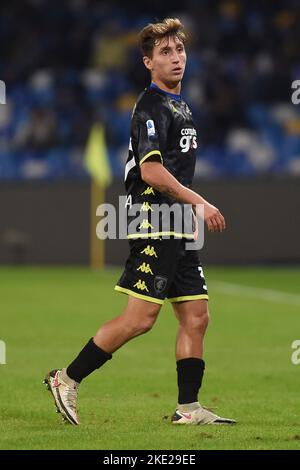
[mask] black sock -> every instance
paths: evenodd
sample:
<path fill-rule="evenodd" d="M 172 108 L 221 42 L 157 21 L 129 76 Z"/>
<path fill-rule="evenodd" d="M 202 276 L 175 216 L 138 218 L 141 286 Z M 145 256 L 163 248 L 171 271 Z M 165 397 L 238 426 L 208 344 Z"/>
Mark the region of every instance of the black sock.
<path fill-rule="evenodd" d="M 112 359 L 112 354 L 106 352 L 99 347 L 95 344 L 92 337 L 76 358 L 67 368 L 66 372 L 69 377 L 79 383 L 86 377 L 89 375 L 95 370 L 99 368 L 108 360 Z"/>
<path fill-rule="evenodd" d="M 179 393 L 178 400 L 178 404 L 192 403 L 198 401 L 198 393 L 201 386 L 205 367 L 205 363 L 202 359 L 196 358 L 188 358 L 177 361 L 177 376 Z"/>

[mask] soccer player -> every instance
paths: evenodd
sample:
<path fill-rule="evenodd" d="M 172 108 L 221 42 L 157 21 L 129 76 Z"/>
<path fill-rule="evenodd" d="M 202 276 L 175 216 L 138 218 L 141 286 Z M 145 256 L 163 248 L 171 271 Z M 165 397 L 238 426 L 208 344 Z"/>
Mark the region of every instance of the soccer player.
<path fill-rule="evenodd" d="M 181 232 L 173 222 L 166 228 L 162 214 L 156 219 L 157 225 L 152 222 L 154 213 L 161 204 L 171 206 L 175 203 L 188 206 L 196 215 L 200 206 L 204 207 L 204 220 L 210 232 L 222 232 L 225 228 L 225 220 L 219 210 L 190 188 L 194 172 L 197 143 L 197 134 L 190 109 L 180 96 L 181 84 L 186 64 L 185 35 L 184 28 L 179 19 L 166 18 L 160 23 L 150 24 L 141 31 L 139 36 L 144 65 L 151 72 L 151 84 L 140 96 L 133 111 L 129 152 L 125 170 L 125 181 L 128 205 L 139 204 L 142 221 L 136 229 L 129 233 L 130 253 L 123 273 L 115 289 L 128 295 L 128 304 L 120 315 L 105 323 L 87 343 L 79 354 L 67 368 L 50 371 L 45 380 L 54 398 L 58 410 L 68 422 L 78 426 L 79 420 L 76 405 L 79 384 L 85 378 L 112 358 L 112 354 L 128 341 L 149 331 L 155 322 L 165 298 L 171 301 L 179 325 L 176 341 L 176 350 L 178 393 L 178 403 L 172 418 L 173 424 L 234 424 L 234 420 L 221 417 L 202 407 L 197 398 L 202 382 L 205 365 L 203 358 L 203 340 L 209 320 L 207 288 L 197 250 L 187 250 L 186 242 L 196 237 L 183 223 Z"/>

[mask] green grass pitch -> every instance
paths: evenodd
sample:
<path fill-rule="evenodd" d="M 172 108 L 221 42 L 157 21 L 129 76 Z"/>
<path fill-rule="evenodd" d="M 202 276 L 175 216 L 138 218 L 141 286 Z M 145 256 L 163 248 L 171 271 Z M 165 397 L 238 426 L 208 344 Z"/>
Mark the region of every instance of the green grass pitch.
<path fill-rule="evenodd" d="M 62 423 L 50 396 L 41 382 L 49 369 L 66 366 L 103 322 L 119 313 L 125 304 L 126 296 L 114 292 L 113 287 L 121 271 L 117 269 L 95 272 L 86 268 L 2 268 L 0 270 L 0 340 L 5 341 L 7 350 L 7 365 L 0 365 L 0 449 L 7 449 L 278 449 L 300 449 L 300 412 L 299 383 L 300 365 L 293 365 L 291 361 L 293 340 L 300 339 L 300 268 L 266 268 L 210 267 L 205 270 L 210 296 L 211 323 L 206 338 L 206 371 L 200 398 L 204 405 L 214 408 L 217 413 L 239 420 L 235 427 L 193 426 L 173 426 L 169 420 L 176 404 L 177 394 L 174 348 L 177 324 L 170 305 L 166 302 L 152 331 L 130 342 L 117 352 L 112 360 L 82 383 L 79 398 L 79 410 L 82 424 L 77 428 Z"/>

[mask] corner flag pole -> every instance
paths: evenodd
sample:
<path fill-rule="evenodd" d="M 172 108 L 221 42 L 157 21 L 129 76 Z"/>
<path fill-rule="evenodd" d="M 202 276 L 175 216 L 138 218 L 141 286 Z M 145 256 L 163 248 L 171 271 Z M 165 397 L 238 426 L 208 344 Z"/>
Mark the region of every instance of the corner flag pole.
<path fill-rule="evenodd" d="M 90 187 L 90 266 L 93 268 L 100 268 L 104 267 L 105 263 L 105 240 L 99 239 L 96 234 L 97 218 L 96 213 L 97 207 L 105 201 L 105 190 L 98 182 L 91 178 Z"/>

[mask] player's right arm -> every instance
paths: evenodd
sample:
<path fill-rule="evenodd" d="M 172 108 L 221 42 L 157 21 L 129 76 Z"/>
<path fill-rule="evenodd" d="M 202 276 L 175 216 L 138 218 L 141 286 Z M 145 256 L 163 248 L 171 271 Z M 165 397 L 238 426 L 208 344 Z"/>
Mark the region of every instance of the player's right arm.
<path fill-rule="evenodd" d="M 221 232 L 226 228 L 225 224 L 225 220 L 219 209 L 212 205 L 201 196 L 192 190 L 182 185 L 162 164 L 154 154 L 141 164 L 141 176 L 144 182 L 161 192 L 167 194 L 171 197 L 183 203 L 193 205 L 193 210 L 197 213 L 197 205 L 204 205 L 204 219 L 207 224 L 209 231 L 214 232 Z"/>

